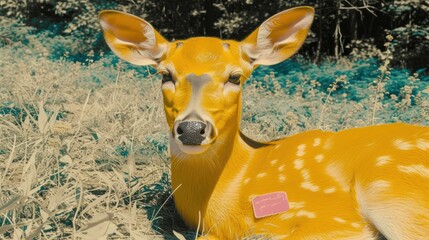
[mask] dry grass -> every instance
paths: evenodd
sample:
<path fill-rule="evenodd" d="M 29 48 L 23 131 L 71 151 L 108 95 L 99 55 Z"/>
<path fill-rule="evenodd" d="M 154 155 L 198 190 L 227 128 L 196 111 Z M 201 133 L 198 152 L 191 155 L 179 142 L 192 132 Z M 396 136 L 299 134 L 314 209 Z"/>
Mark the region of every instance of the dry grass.
<path fill-rule="evenodd" d="M 169 172 L 167 152 L 157 150 L 166 146 L 166 132 L 158 81 L 149 79 L 142 81 L 131 71 L 125 71 L 112 67 L 104 67 L 102 62 L 93 63 L 87 66 L 62 60 L 54 62 L 42 57 L 21 59 L 6 57 L 1 60 L 0 103 L 3 103 L 3 114 L 0 119 L 0 197 L 0 221 L 2 226 L 0 230 L 4 237 L 16 239 L 37 236 L 41 238 L 82 237 L 86 239 L 95 239 L 93 234 L 105 230 L 120 239 L 140 239 L 144 236 L 157 234 L 152 230 L 144 205 L 152 204 L 142 189 L 160 180 L 164 172 Z M 99 218 L 104 220 L 98 226 L 106 229 L 90 228 L 91 222 Z"/>

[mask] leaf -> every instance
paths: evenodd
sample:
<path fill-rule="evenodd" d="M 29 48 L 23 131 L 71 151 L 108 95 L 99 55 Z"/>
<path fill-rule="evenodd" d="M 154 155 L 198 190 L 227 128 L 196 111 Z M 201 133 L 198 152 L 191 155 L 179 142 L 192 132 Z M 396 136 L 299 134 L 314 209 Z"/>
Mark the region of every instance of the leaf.
<path fill-rule="evenodd" d="M 131 176 L 135 176 L 136 171 L 137 171 L 134 157 L 132 156 L 128 156 L 127 166 L 128 174 Z"/>
<path fill-rule="evenodd" d="M 117 230 L 117 226 L 112 222 L 113 214 L 111 213 L 103 213 L 96 215 L 78 232 L 79 236 L 84 240 L 96 240 L 107 239 L 108 235 L 113 233 Z"/>
<path fill-rule="evenodd" d="M 0 182 L 3 182 L 8 172 L 10 166 L 14 158 L 15 151 L 16 145 L 16 135 L 14 135 L 14 140 L 13 144 L 8 160 L 6 162 L 4 169 L 4 173 L 2 178 Z"/>
<path fill-rule="evenodd" d="M 0 125 L 0 127 L 5 127 L 10 129 L 18 133 L 21 133 L 21 131 L 16 125 L 9 121 L 2 119 L 0 120 L 8 125 Z"/>
<path fill-rule="evenodd" d="M 11 199 L 0 206 L 0 214 L 2 214 L 12 209 L 14 209 L 17 204 L 19 204 L 19 201 L 23 199 L 23 197 L 19 195 L 17 195 L 11 198 Z"/>
<path fill-rule="evenodd" d="M 90 132 L 91 136 L 96 143 L 98 143 L 100 138 L 100 137 L 97 133 L 96 131 L 91 128 L 87 127 L 87 130 Z"/>
<path fill-rule="evenodd" d="M 105 175 L 104 173 L 100 172 L 96 172 L 96 173 L 101 179 L 103 181 L 107 184 L 110 189 L 114 189 L 113 188 L 114 183 L 106 176 Z"/>
<path fill-rule="evenodd" d="M 46 128 L 45 131 L 46 131 L 50 129 L 52 129 L 52 128 L 54 125 L 56 123 L 59 112 L 59 107 L 55 107 L 54 111 L 50 117 L 48 121 L 47 126 L 44 127 Z"/>
<path fill-rule="evenodd" d="M 173 230 L 173 234 L 180 240 L 186 240 L 186 238 L 181 234 Z"/>
<path fill-rule="evenodd" d="M 127 189 L 127 185 L 125 180 L 123 176 L 113 168 L 112 169 L 113 171 L 119 180 L 120 184 L 122 187 L 125 192 Z"/>
<path fill-rule="evenodd" d="M 38 152 L 38 150 L 35 150 L 30 157 L 27 163 L 24 167 L 22 175 L 25 176 L 25 175 L 30 167 L 30 166 L 34 166 L 35 165 L 36 155 Z"/>
<path fill-rule="evenodd" d="M 42 133 L 45 133 L 45 128 L 47 124 L 48 120 L 48 117 L 43 107 L 43 103 L 41 101 L 39 104 L 38 122 L 39 131 Z"/>
<path fill-rule="evenodd" d="M 29 167 L 32 169 L 27 174 L 23 174 L 23 177 L 20 184 L 20 188 L 23 192 L 24 196 L 30 196 L 29 194 L 31 189 L 36 172 L 37 171 L 35 166 L 33 165 Z"/>
<path fill-rule="evenodd" d="M 93 201 L 86 206 L 85 209 L 83 209 L 80 213 L 80 215 L 84 215 L 87 212 L 92 209 L 94 209 L 94 207 L 100 205 L 100 203 L 106 199 L 107 197 L 107 195 L 102 195 L 104 196 L 98 197 Z"/>

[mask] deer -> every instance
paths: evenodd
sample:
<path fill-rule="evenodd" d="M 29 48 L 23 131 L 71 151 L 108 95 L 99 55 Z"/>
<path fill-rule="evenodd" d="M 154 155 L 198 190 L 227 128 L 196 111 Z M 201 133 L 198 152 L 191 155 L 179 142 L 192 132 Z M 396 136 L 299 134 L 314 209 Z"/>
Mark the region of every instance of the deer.
<path fill-rule="evenodd" d="M 171 157 L 171 176 L 174 204 L 179 214 L 188 227 L 199 230 L 199 239 L 239 239 L 255 236 L 272 239 L 351 240 L 374 240 L 381 236 L 391 240 L 418 240 L 429 239 L 429 127 L 396 123 L 354 128 L 333 132 L 315 129 L 267 142 L 258 142 L 244 135 L 240 130 L 243 85 L 254 69 L 262 65 L 267 66 L 279 63 L 294 55 L 305 41 L 314 17 L 314 8 L 306 6 L 289 9 L 274 15 L 266 20 L 242 41 L 226 40 L 214 37 L 192 37 L 185 40 L 168 41 L 149 23 L 137 16 L 114 10 L 104 10 L 98 16 L 105 40 L 113 53 L 125 61 L 135 65 L 155 67 L 160 75 L 165 116 L 169 131 L 169 150 Z"/>

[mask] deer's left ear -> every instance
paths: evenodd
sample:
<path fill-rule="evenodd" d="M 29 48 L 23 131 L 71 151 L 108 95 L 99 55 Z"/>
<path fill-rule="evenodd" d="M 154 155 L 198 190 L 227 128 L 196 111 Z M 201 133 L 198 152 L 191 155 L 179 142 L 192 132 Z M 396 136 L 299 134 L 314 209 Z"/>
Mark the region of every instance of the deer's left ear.
<path fill-rule="evenodd" d="M 104 38 L 109 46 L 116 55 L 124 60 L 137 65 L 157 65 L 167 51 L 168 45 L 168 41 L 159 34 L 149 23 L 142 19 L 133 15 L 122 12 L 110 10 L 102 11 L 99 15 L 99 19 L 103 32 Z"/>
<path fill-rule="evenodd" d="M 295 7 L 297 8 L 288 9 L 273 16 L 264 22 L 251 34 L 247 38 L 241 42 L 243 51 L 251 61 L 253 66 L 260 65 L 271 65 L 279 63 L 285 60 L 294 54 L 302 45 L 306 38 L 314 17 L 314 9 L 311 7 Z"/>

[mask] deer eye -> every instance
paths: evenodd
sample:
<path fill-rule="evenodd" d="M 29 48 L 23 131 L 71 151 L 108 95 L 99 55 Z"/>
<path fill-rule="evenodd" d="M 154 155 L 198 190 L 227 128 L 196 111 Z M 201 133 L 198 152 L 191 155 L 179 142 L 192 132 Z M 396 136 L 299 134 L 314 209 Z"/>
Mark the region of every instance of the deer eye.
<path fill-rule="evenodd" d="M 166 73 L 161 73 L 162 77 L 162 83 L 170 82 L 174 82 L 173 78 L 170 72 L 164 72 Z"/>
<path fill-rule="evenodd" d="M 237 74 L 233 74 L 229 76 L 228 82 L 229 82 L 233 84 L 238 85 L 240 84 L 241 75 Z"/>

